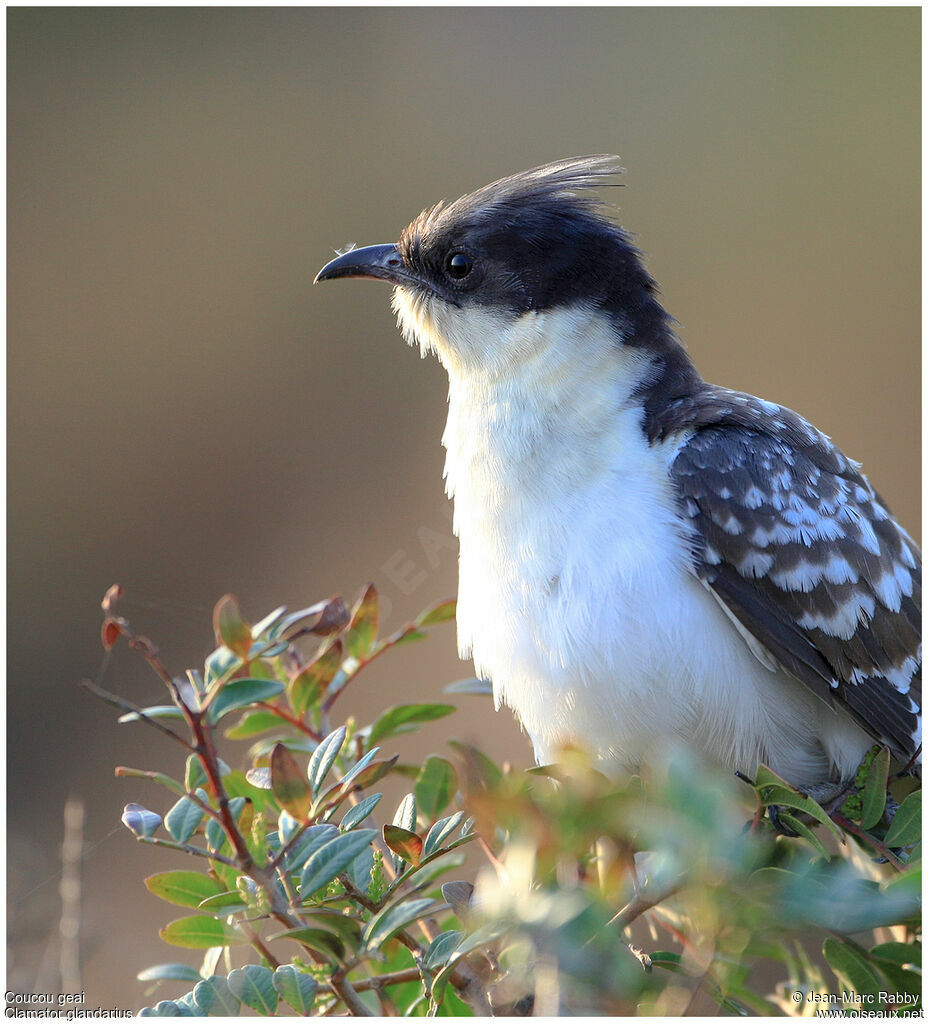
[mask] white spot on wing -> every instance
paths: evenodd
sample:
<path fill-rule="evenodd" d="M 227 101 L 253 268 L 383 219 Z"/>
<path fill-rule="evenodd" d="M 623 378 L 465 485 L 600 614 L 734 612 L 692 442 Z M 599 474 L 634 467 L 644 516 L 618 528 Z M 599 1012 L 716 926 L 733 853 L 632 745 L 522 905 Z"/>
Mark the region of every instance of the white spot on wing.
<path fill-rule="evenodd" d="M 828 615 L 815 611 L 805 611 L 797 623 L 804 629 L 819 629 L 831 636 L 846 640 L 852 637 L 860 623 L 868 623 L 873 616 L 876 607 L 873 597 L 862 590 L 855 590 L 836 610 L 834 614 Z"/>

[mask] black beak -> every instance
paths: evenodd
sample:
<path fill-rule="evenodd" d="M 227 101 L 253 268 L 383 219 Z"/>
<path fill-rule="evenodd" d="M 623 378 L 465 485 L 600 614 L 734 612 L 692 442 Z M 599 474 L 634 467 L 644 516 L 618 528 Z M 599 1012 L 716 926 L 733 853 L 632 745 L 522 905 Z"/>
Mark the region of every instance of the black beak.
<path fill-rule="evenodd" d="M 354 249 L 337 257 L 325 265 L 316 276 L 314 283 L 344 277 L 365 278 L 386 281 L 393 284 L 401 284 L 410 279 L 405 270 L 402 257 L 396 246 L 392 244 L 386 244 Z"/>

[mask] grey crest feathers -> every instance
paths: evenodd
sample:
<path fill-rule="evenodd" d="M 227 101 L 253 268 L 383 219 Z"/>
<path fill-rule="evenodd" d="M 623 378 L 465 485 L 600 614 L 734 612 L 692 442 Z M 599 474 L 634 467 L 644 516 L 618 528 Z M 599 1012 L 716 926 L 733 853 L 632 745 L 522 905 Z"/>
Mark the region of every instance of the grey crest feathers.
<path fill-rule="evenodd" d="M 611 179 L 625 172 L 617 155 L 601 154 L 559 160 L 499 179 L 457 199 L 449 205 L 442 201 L 422 212 L 405 230 L 402 237 L 410 241 L 416 236 L 422 238 L 444 221 L 458 220 L 463 223 L 494 216 L 506 216 L 508 208 L 516 204 L 521 207 L 550 200 L 555 197 L 568 200 L 572 207 L 585 208 L 595 213 L 605 205 L 595 196 L 573 194 L 605 186 L 619 187 L 622 183 Z"/>

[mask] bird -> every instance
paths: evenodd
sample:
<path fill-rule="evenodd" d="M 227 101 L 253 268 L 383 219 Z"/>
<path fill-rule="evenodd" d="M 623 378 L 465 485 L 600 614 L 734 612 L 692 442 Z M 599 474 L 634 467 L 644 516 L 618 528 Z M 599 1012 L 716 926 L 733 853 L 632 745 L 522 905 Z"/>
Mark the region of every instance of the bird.
<path fill-rule="evenodd" d="M 509 705 L 532 742 L 537 763 L 550 763 L 567 744 L 585 746 L 608 775 L 636 772 L 653 752 L 675 741 L 715 764 L 753 779 L 762 763 L 803 792 L 823 801 L 847 788 L 868 749 L 879 742 L 912 773 L 921 753 L 921 551 L 855 463 L 803 416 L 771 401 L 704 381 L 678 335 L 638 247 L 596 190 L 624 171 L 615 155 L 593 155 L 559 160 L 494 181 L 459 199 L 425 209 L 392 243 L 349 249 L 327 263 L 314 279 L 367 278 L 389 283 L 400 331 L 408 343 L 437 356 L 449 376 L 445 477 L 459 547 L 458 650 L 492 684 L 496 707 Z"/>

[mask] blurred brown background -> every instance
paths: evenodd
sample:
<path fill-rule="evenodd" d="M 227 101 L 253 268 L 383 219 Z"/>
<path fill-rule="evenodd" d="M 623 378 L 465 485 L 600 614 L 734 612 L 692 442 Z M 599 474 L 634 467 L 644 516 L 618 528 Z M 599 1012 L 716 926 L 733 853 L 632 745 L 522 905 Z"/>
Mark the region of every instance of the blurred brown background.
<path fill-rule="evenodd" d="M 441 478 L 445 385 L 441 369 L 403 346 L 392 324 L 386 287 L 309 284 L 336 246 L 390 241 L 423 206 L 561 155 L 615 150 L 627 165 L 621 219 L 638 237 L 693 355 L 707 378 L 769 397 L 805 413 L 856 457 L 909 529 L 919 529 L 920 297 L 920 12 L 916 9 L 12 9 L 8 11 L 9 729 L 9 988 L 56 989 L 59 822 L 69 792 L 88 801 L 82 964 L 88 1005 L 141 1006 L 140 967 L 170 959 L 199 960 L 160 943 L 156 929 L 178 914 L 143 890 L 142 875 L 188 864 L 136 845 L 117 821 L 127 800 L 167 807 L 162 791 L 112 777 L 115 763 L 178 770 L 178 752 L 140 726 L 116 726 L 114 712 L 77 690 L 78 679 L 101 672 L 99 597 L 116 580 L 127 590 L 121 611 L 158 642 L 173 670 L 200 663 L 211 647 L 210 608 L 222 592 L 234 591 L 253 620 L 281 602 L 295 606 L 375 580 L 384 594 L 389 628 L 455 589 L 456 566 Z M 456 657 L 452 627 L 371 670 L 349 701 L 360 716 L 394 701 L 437 697 L 443 684 L 471 673 Z M 525 764 L 530 751 L 508 716 L 471 697 L 460 715 L 425 728 L 412 753 L 445 752 L 448 735 L 477 736 L 494 754 Z M 121 651 L 102 674 L 103 684 L 143 703 L 160 701 L 158 680 Z"/>

